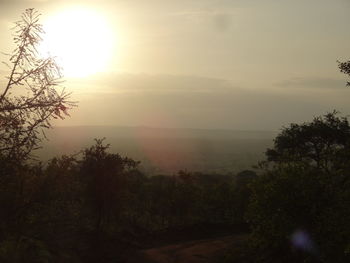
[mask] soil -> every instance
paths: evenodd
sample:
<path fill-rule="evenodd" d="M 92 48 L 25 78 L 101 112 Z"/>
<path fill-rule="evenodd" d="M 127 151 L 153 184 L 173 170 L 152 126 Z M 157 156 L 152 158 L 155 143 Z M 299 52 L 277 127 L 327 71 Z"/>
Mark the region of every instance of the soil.
<path fill-rule="evenodd" d="M 220 258 L 226 253 L 228 249 L 236 244 L 240 244 L 246 239 L 246 235 L 233 235 L 217 238 L 196 240 L 173 244 L 139 251 L 138 256 L 137 262 L 158 263 L 207 263 L 211 263 L 215 262 Z"/>

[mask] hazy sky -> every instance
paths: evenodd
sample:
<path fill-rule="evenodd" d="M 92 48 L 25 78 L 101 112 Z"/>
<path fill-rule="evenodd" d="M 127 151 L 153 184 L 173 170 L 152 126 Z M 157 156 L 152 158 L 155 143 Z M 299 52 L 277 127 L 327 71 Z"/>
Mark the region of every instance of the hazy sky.
<path fill-rule="evenodd" d="M 76 6 L 92 9 L 105 18 L 116 39 L 109 68 L 103 72 L 84 78 L 66 79 L 65 86 L 73 92 L 73 100 L 79 100 L 79 107 L 72 112 L 72 117 L 57 124 L 62 125 L 141 125 L 165 127 L 218 128 L 247 129 L 277 129 L 291 122 L 305 121 L 337 108 L 344 114 L 350 114 L 350 89 L 345 87 L 346 76 L 339 72 L 336 61 L 350 59 L 349 10 L 350 0 L 148 0 L 90 1 L 0 0 L 0 51 L 10 51 L 12 21 L 18 20 L 25 8 L 36 7 L 42 14 L 43 21 L 58 13 Z"/>

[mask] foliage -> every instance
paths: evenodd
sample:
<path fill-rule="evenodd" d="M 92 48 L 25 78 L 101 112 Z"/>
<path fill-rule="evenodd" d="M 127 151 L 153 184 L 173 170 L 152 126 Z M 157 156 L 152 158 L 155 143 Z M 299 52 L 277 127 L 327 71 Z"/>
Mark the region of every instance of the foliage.
<path fill-rule="evenodd" d="M 266 150 L 266 154 L 268 162 L 280 165 L 293 165 L 312 166 L 325 171 L 340 169 L 347 164 L 350 156 L 349 148 L 350 138 L 350 128 L 348 120 L 344 117 L 338 117 L 336 111 L 319 117 L 315 117 L 312 122 L 300 124 L 292 124 L 288 127 L 283 129 L 279 135 L 274 139 L 274 148 Z"/>
<path fill-rule="evenodd" d="M 346 118 L 337 117 L 335 113 L 330 113 L 322 117 L 316 117 L 311 123 L 292 124 L 289 128 L 285 128 L 276 138 L 274 148 L 267 151 L 268 164 L 274 164 L 261 176 L 251 186 L 252 194 L 247 216 L 252 228 L 252 237 L 251 244 L 256 250 L 256 262 L 270 262 L 274 260 L 286 262 L 346 262 L 350 259 L 346 249 L 349 243 L 350 229 L 350 216 L 348 209 L 350 204 L 349 187 L 349 131 L 349 125 Z"/>
<path fill-rule="evenodd" d="M 52 57 L 42 58 L 39 56 L 38 49 L 43 32 L 42 25 L 38 23 L 39 19 L 39 14 L 33 9 L 26 9 L 22 16 L 21 20 L 15 23 L 15 27 L 14 42 L 16 47 L 9 56 L 9 63 L 5 63 L 9 69 L 8 81 L 0 97 L 0 149 L 3 155 L 20 160 L 26 159 L 32 150 L 36 149 L 41 139 L 44 135 L 40 134 L 43 130 L 51 127 L 51 120 L 58 117 L 61 118 L 68 114 L 68 109 L 74 106 L 75 103 L 68 101 L 70 94 L 59 88 L 62 76 L 61 77 L 60 69 Z"/>
<path fill-rule="evenodd" d="M 235 231 L 245 225 L 243 216 L 249 195 L 248 186 L 255 176 L 253 172 L 245 171 L 237 177 L 186 172 L 182 171 L 172 176 L 156 176 L 148 177 L 136 169 L 139 162 L 108 152 L 109 145 L 103 144 L 103 140 L 97 140 L 94 145 L 83 150 L 80 155 L 54 158 L 45 166 L 38 164 L 8 163 L 5 158 L 0 166 L 1 171 L 0 198 L 0 259 L 11 259 L 10 262 L 75 262 L 113 262 L 127 253 L 123 248 L 134 248 L 135 243 L 144 246 L 150 245 L 143 238 L 165 231 L 176 233 L 184 230 L 188 236 L 190 229 L 198 229 L 196 235 L 210 234 L 210 231 L 219 231 L 226 234 L 230 231 L 228 226 L 237 226 Z M 31 257 L 34 261 L 24 261 Z"/>
<path fill-rule="evenodd" d="M 103 140 L 96 140 L 96 144 L 93 146 L 84 150 L 83 154 L 83 158 L 80 163 L 81 180 L 84 185 L 86 190 L 85 195 L 89 197 L 87 205 L 92 208 L 92 213 L 96 218 L 95 226 L 94 227 L 96 231 L 102 231 L 110 223 L 112 219 L 118 217 L 119 210 L 117 209 L 121 207 L 121 193 L 123 185 L 123 175 L 129 170 L 136 167 L 138 163 L 129 158 L 123 158 L 118 154 L 112 154 L 107 152 L 109 145 L 103 145 Z"/>
<path fill-rule="evenodd" d="M 341 72 L 350 76 L 350 61 L 348 60 L 349 61 L 341 62 L 338 61 L 338 65 Z M 348 86 L 350 86 L 350 82 L 348 80 L 347 85 Z"/>

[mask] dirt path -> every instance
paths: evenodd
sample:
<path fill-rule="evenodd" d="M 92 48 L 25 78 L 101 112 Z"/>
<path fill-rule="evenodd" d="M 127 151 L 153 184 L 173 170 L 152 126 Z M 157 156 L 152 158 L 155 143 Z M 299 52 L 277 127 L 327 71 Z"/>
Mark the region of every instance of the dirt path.
<path fill-rule="evenodd" d="M 236 236 L 228 236 L 220 238 L 198 240 L 182 243 L 155 248 L 145 250 L 141 251 L 142 255 L 146 258 L 148 262 L 157 263 L 204 263 L 213 262 L 225 252 L 228 248 L 236 243 L 241 242 L 246 237 L 243 235 L 239 236 L 235 235 Z"/>

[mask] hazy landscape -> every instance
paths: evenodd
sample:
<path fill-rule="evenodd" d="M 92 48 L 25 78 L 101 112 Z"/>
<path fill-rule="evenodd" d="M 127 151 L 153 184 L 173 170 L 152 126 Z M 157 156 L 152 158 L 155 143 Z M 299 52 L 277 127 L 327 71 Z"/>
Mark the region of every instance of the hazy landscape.
<path fill-rule="evenodd" d="M 265 0 L 88 0 L 0 0 L 0 155 L 0 263 L 346 263 L 350 262 L 350 67 L 349 0 L 301 0 L 287 1 Z"/>
<path fill-rule="evenodd" d="M 95 138 L 99 139 L 106 138 L 105 143 L 111 144 L 110 151 L 116 153 L 127 156 L 141 162 L 140 168 L 149 175 L 166 174 L 174 174 L 181 170 L 185 170 L 208 173 L 233 174 L 243 170 L 251 169 L 264 159 L 264 155 L 267 148 L 272 146 L 272 141 L 278 132 L 266 131 L 246 131 L 189 129 L 134 127 L 87 126 L 78 126 L 76 127 L 55 127 L 46 132 L 49 141 L 44 141 L 42 149 L 35 153 L 39 159 L 45 162 L 51 158 L 65 154 L 69 155 L 78 152 L 94 143 Z"/>

